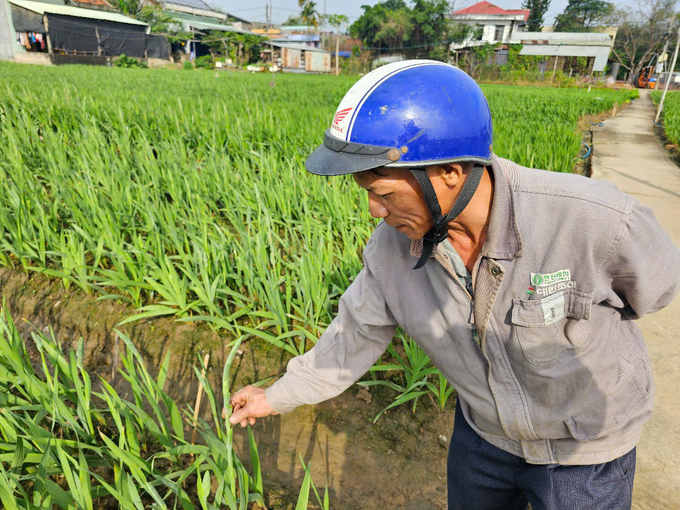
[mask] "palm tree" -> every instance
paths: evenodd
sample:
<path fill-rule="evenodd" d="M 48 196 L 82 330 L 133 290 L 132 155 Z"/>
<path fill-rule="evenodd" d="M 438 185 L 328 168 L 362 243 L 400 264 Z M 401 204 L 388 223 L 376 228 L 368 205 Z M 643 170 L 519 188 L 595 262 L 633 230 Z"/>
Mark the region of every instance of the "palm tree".
<path fill-rule="evenodd" d="M 308 0 L 299 0 L 298 3 L 299 7 L 302 9 L 300 17 L 303 22 L 308 27 L 308 31 L 310 34 L 312 25 L 314 28 L 318 27 L 319 19 L 319 15 L 315 8 L 316 8 L 316 2 Z"/>
<path fill-rule="evenodd" d="M 339 75 L 339 29 L 341 25 L 349 22 L 349 18 L 345 15 L 339 14 L 341 15 L 331 15 L 329 18 L 329 22 L 332 26 L 336 27 L 336 76 Z"/>

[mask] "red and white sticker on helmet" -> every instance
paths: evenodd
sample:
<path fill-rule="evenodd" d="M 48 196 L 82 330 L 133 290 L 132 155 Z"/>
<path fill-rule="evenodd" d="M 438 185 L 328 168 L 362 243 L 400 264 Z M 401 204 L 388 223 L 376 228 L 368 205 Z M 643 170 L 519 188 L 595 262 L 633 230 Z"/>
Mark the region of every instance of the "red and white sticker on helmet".
<path fill-rule="evenodd" d="M 371 72 L 359 80 L 346 94 L 343 98 L 336 112 L 330 127 L 331 134 L 335 137 L 346 141 L 350 140 L 351 132 L 354 126 L 354 120 L 361 107 L 373 90 L 390 77 L 404 70 L 425 65 L 447 65 L 441 62 L 426 60 L 406 60 L 385 65 Z"/>
<path fill-rule="evenodd" d="M 342 133 L 347 124 L 343 123 L 344 128 L 339 124 L 346 118 L 353 108 L 354 107 L 350 107 L 340 110 L 338 110 L 335 115 L 333 120 L 332 127 L 333 128 L 341 133 Z"/>

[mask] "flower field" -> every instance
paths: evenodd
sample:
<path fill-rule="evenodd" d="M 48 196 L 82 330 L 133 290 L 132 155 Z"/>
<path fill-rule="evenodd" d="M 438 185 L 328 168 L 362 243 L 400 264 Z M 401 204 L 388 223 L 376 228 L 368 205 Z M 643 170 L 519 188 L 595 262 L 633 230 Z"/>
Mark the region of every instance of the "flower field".
<path fill-rule="evenodd" d="M 280 75 L 272 88 L 269 76 L 219 72 L 67 67 L 44 68 L 0 63 L 0 266 L 45 274 L 98 299 L 127 301 L 133 311 L 122 323 L 162 316 L 206 324 L 224 336 L 232 348 L 254 336 L 294 355 L 311 348 L 332 318 L 339 297 L 362 267 L 361 252 L 376 222 L 369 216 L 366 197 L 349 178 L 324 179 L 306 174 L 303 160 L 320 142 L 340 100 L 356 78 Z M 4 384 L 0 432 L 5 448 L 0 473 L 0 497 L 25 498 L 27 508 L 40 508 L 46 498 L 63 508 L 92 508 L 92 500 L 108 493 L 133 508 L 153 506 L 246 508 L 262 499 L 262 478 L 256 471 L 248 473 L 230 449 L 230 431 L 218 414 L 228 390 L 226 382 L 220 397 L 207 388 L 215 424 L 198 423 L 207 447 L 187 445 L 182 432 L 185 419 L 171 400 L 163 396 L 163 382 L 148 376 L 130 343 L 124 372 L 135 390 L 135 403 L 125 401 L 105 386 L 96 393 L 77 353 L 65 356 L 46 338 L 35 339 L 43 364 L 40 378 L 32 371 L 10 318 L 4 312 L 0 327 L 0 384 Z M 599 113 L 630 99 L 637 92 L 483 86 L 494 118 L 494 153 L 526 166 L 570 172 L 582 144 L 576 124 L 582 115 Z M 451 390 L 416 345 L 400 333 L 400 350 L 389 351 L 404 367 L 395 402 L 416 405 L 415 390 L 430 391 L 443 409 Z M 34 440 L 16 432 L 35 426 Z M 147 437 L 154 448 L 145 451 L 139 440 Z M 53 480 L 54 473 L 71 473 L 58 483 Z M 103 408 L 88 407 L 91 394 Z M 257 467 L 257 451 L 253 441 L 252 464 Z M 193 483 L 191 495 L 185 488 L 187 478 Z M 312 485 L 307 476 L 302 494 Z"/>

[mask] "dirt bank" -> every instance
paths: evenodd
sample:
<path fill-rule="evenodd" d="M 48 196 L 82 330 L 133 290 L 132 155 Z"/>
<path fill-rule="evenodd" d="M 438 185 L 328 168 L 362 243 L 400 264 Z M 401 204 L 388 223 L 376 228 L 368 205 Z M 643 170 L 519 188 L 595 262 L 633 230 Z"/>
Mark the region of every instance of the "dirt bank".
<path fill-rule="evenodd" d="M 312 463 L 314 480 L 320 488 L 328 484 L 332 508 L 347 510 L 394 508 L 413 510 L 445 509 L 446 505 L 446 451 L 438 442 L 438 435 L 450 436 L 453 419 L 453 401 L 446 412 L 440 414 L 429 401 L 421 400 L 414 416 L 406 405 L 386 413 L 376 425 L 372 424 L 373 417 L 392 400 L 393 392 L 371 388 L 370 402 L 357 398 L 359 388 L 355 386 L 336 399 L 316 406 L 305 406 L 288 415 L 271 417 L 261 421 L 254 428 L 260 451 L 269 508 L 293 508 L 303 476 L 299 456 Z M 30 344 L 30 331 L 53 329 L 56 338 L 64 342 L 85 339 L 87 369 L 110 380 L 114 351 L 114 329 L 121 319 L 135 312 L 127 305 L 108 300 L 100 302 L 78 290 L 66 291 L 60 283 L 41 276 L 0 268 L 0 291 L 22 333 Z M 129 335 L 145 358 L 151 371 L 158 366 L 166 353 L 171 350 L 171 368 L 165 390 L 179 402 L 193 405 L 198 385 L 192 369 L 202 352 L 211 351 L 211 379 L 215 382 L 220 379 L 224 356 L 224 345 L 231 339 L 222 338 L 203 325 L 179 323 L 168 317 L 130 324 L 119 328 Z M 236 363 L 235 380 L 236 387 L 282 373 L 288 358 L 282 351 L 260 341 L 250 340 L 243 345 L 243 353 Z M 247 460 L 247 435 L 239 429 L 235 435 L 241 459 Z M 125 394 L 123 382 L 118 376 L 115 387 Z M 205 400 L 202 407 L 204 418 L 209 419 Z"/>

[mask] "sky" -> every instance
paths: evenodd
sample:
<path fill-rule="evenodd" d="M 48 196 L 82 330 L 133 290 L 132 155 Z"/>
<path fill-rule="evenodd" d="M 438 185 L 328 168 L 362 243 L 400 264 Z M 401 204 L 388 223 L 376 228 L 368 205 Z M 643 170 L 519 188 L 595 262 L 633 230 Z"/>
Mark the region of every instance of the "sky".
<path fill-rule="evenodd" d="M 208 2 L 216 5 L 228 12 L 250 21 L 265 22 L 265 6 L 269 0 L 207 0 Z M 362 13 L 361 5 L 375 5 L 378 0 L 324 0 L 316 0 L 318 12 L 323 13 L 325 2 L 327 14 L 346 14 L 350 19 L 350 23 L 356 20 Z M 273 5 L 273 22 L 276 24 L 284 22 L 289 16 L 299 14 L 298 0 L 271 0 Z M 546 25 L 552 25 L 555 15 L 561 13 L 569 0 L 552 0 L 545 22 Z M 520 9 L 522 0 L 488 0 L 494 4 L 505 9 Z M 477 0 L 456 0 L 456 9 L 468 7 L 478 2 Z M 621 4 L 631 6 L 635 6 L 635 0 L 611 0 L 616 4 Z"/>

